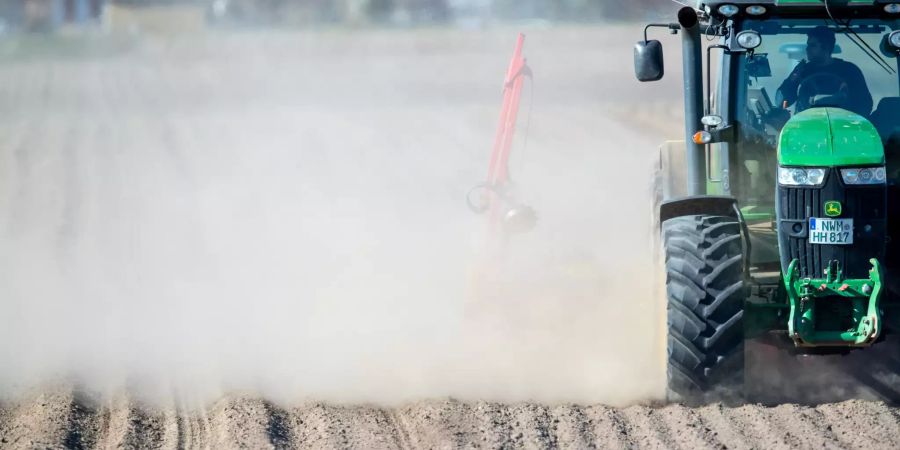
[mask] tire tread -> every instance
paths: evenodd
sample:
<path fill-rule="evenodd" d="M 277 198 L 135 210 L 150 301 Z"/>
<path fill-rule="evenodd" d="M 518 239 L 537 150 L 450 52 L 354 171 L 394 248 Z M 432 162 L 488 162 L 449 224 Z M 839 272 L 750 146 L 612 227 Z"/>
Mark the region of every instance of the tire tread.
<path fill-rule="evenodd" d="M 736 352 L 743 353 L 743 303 L 746 296 L 746 284 L 743 271 L 743 246 L 740 223 L 735 217 L 696 215 L 672 218 L 663 223 L 662 230 L 666 259 L 666 274 L 668 329 L 668 358 L 667 371 L 669 400 L 697 403 L 715 399 L 715 391 L 732 388 L 742 383 L 743 360 Z"/>

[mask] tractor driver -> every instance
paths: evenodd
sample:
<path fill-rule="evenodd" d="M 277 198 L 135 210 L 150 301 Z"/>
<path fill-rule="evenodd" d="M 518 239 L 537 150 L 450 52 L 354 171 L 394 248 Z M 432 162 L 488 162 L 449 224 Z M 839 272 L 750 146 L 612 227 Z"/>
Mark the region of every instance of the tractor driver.
<path fill-rule="evenodd" d="M 835 32 L 825 26 L 818 26 L 807 32 L 807 46 L 806 51 L 808 60 L 801 61 L 784 81 L 778 89 L 778 102 L 786 106 L 796 105 L 795 111 L 799 112 L 813 106 L 838 106 L 866 117 L 872 112 L 873 100 L 862 72 L 855 64 L 832 56 L 836 42 Z"/>

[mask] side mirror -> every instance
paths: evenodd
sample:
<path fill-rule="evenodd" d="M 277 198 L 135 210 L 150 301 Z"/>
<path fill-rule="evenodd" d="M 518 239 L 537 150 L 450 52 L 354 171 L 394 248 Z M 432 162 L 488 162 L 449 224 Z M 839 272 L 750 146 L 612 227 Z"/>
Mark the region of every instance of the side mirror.
<path fill-rule="evenodd" d="M 771 77 L 772 75 L 771 67 L 768 58 L 768 54 L 762 53 L 748 54 L 747 57 L 747 76 L 755 78 L 762 78 Z"/>
<path fill-rule="evenodd" d="M 634 48 L 634 63 L 635 75 L 640 82 L 657 81 L 663 78 L 664 72 L 664 62 L 661 42 L 657 40 L 639 41 Z"/>

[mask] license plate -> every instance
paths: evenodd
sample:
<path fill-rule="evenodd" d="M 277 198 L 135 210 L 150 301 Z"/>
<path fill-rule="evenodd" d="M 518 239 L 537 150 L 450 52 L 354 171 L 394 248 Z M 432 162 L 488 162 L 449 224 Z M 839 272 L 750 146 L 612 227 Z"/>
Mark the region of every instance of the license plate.
<path fill-rule="evenodd" d="M 853 244 L 853 219 L 838 219 L 816 218 L 809 218 L 809 244 L 844 245 Z"/>

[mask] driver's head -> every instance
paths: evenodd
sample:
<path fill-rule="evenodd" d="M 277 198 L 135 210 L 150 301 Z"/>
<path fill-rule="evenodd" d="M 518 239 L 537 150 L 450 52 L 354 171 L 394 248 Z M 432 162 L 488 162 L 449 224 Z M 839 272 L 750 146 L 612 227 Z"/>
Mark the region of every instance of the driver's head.
<path fill-rule="evenodd" d="M 810 62 L 815 63 L 820 63 L 828 61 L 830 59 L 834 49 L 836 40 L 834 31 L 825 26 L 819 26 L 814 28 L 807 33 L 807 57 Z"/>

